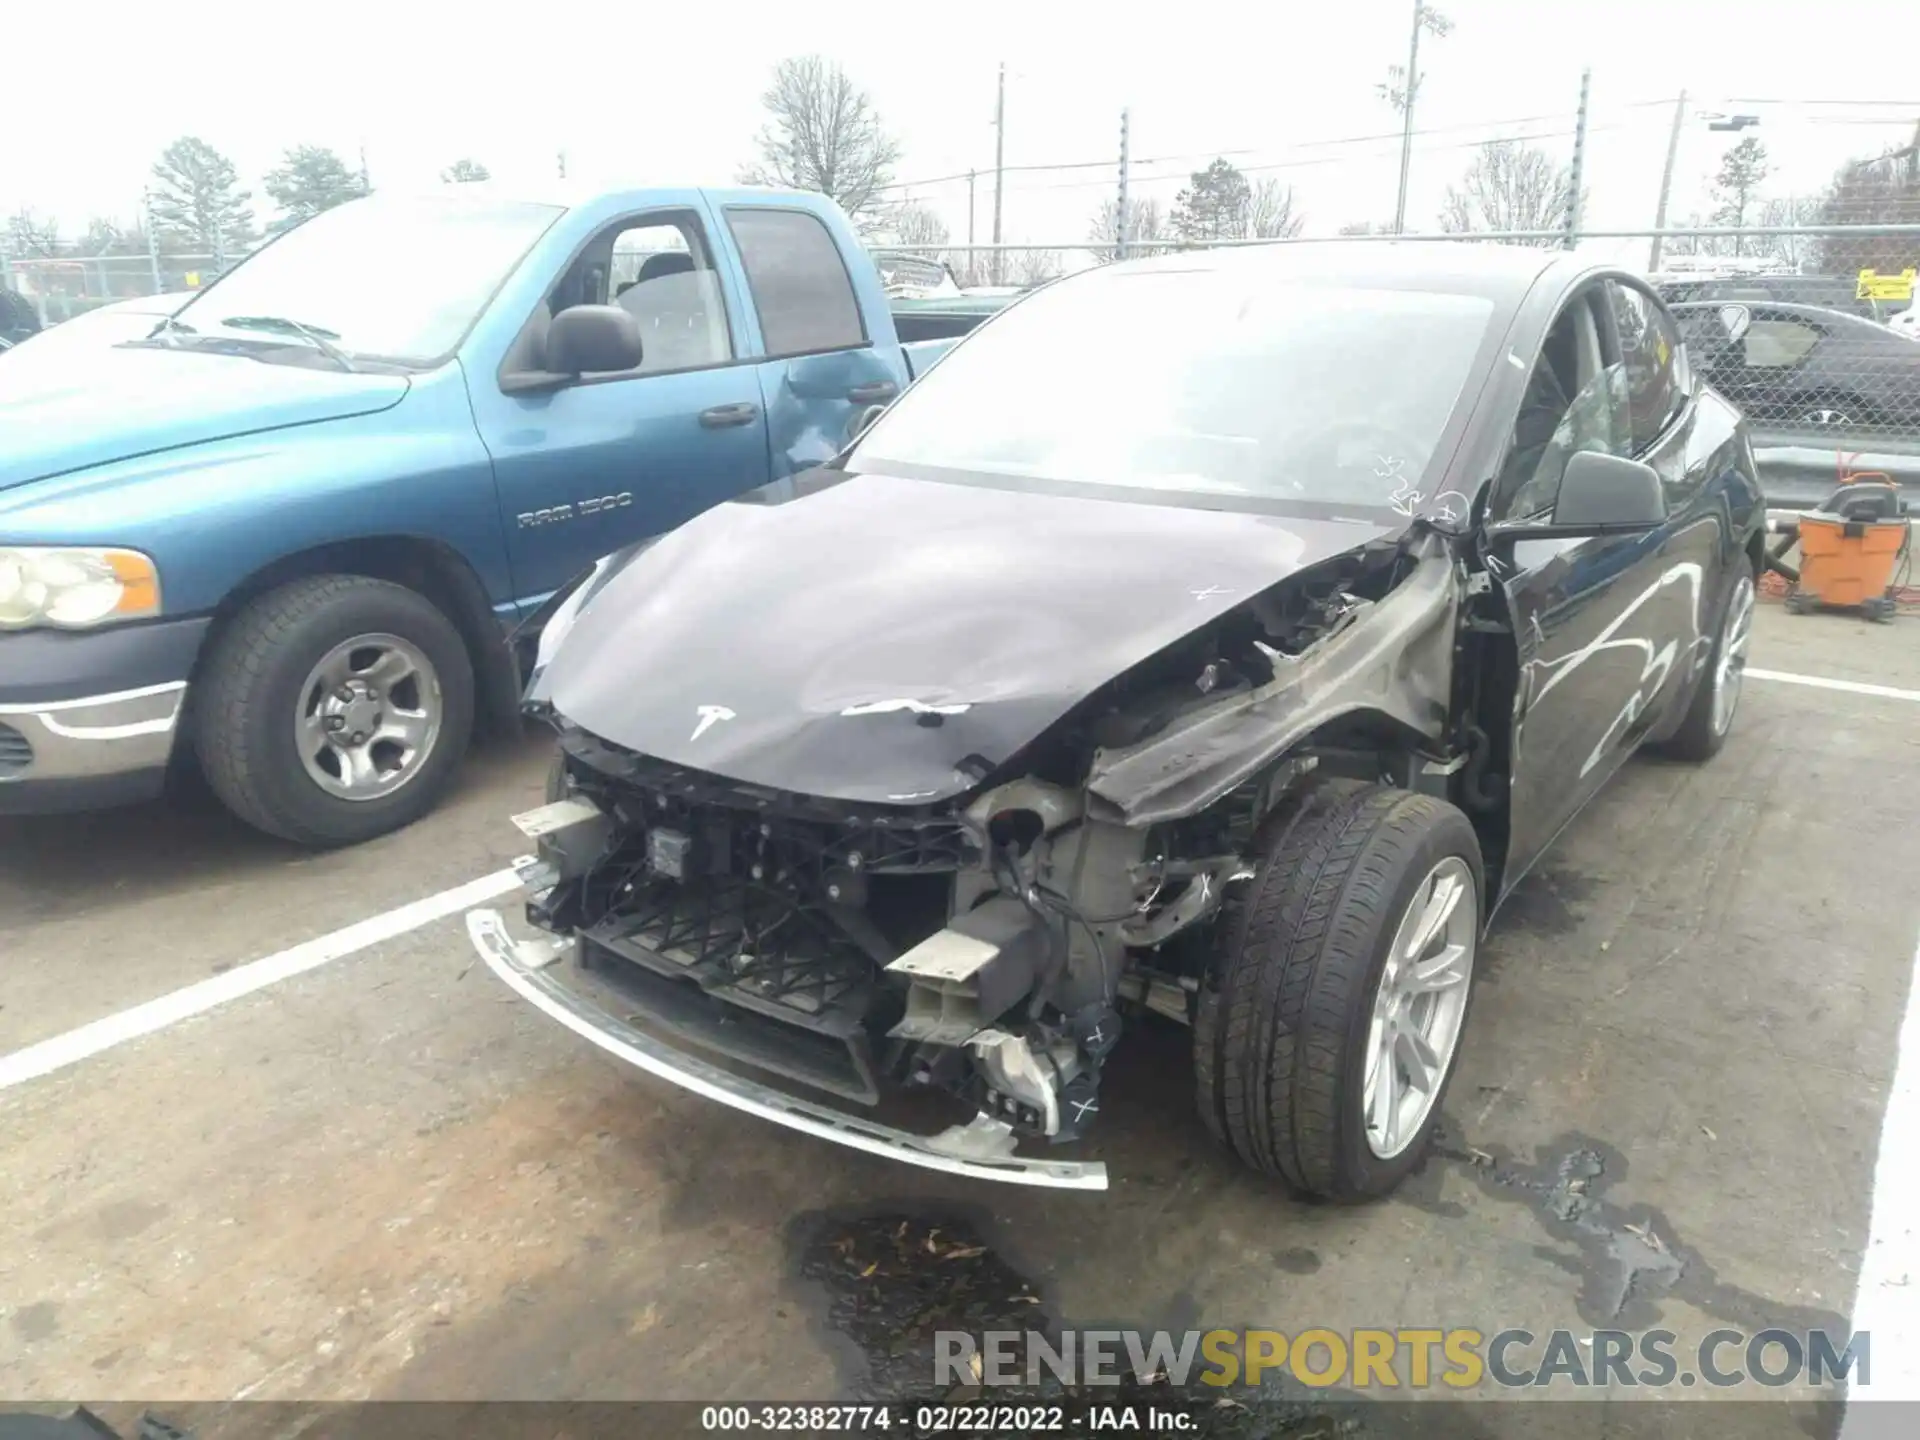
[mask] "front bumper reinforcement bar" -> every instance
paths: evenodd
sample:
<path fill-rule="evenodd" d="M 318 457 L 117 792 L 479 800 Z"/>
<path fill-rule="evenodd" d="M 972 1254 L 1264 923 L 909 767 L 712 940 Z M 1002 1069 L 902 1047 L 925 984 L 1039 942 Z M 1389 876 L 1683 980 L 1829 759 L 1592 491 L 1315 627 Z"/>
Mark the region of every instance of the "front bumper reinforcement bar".
<path fill-rule="evenodd" d="M 921 1136 L 870 1121 L 776 1090 L 669 1047 L 589 1001 L 549 973 L 571 942 L 515 942 L 499 912 L 481 908 L 466 915 L 469 939 L 490 970 L 523 999 L 593 1045 L 655 1076 L 701 1096 L 795 1130 L 862 1151 L 938 1171 L 999 1182 L 1065 1189 L 1106 1190 L 1106 1169 L 1103 1164 L 1024 1159 L 1011 1154 L 1011 1136 L 1005 1126 L 983 1117 L 933 1136 Z"/>

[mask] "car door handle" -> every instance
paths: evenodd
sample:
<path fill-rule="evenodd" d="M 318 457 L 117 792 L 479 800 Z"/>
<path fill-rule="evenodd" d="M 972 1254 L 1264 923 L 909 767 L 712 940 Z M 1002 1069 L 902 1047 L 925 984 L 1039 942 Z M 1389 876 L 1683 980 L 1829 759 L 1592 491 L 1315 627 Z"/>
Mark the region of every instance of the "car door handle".
<path fill-rule="evenodd" d="M 894 382 L 887 380 L 858 385 L 849 390 L 847 394 L 848 400 L 855 404 L 864 405 L 888 402 L 897 395 L 899 386 Z"/>
<path fill-rule="evenodd" d="M 743 402 L 712 407 L 701 412 L 698 420 L 702 427 L 712 429 L 731 428 L 751 423 L 759 416 L 759 407 L 755 404 Z"/>

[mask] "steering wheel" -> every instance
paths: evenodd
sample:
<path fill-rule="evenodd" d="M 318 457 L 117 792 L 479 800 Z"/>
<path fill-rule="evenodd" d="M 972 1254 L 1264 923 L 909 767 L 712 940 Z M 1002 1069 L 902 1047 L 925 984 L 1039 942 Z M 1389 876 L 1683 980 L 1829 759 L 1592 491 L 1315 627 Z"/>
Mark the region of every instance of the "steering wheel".
<path fill-rule="evenodd" d="M 1421 496 L 1418 487 L 1431 455 L 1428 447 L 1389 427 L 1366 421 L 1339 422 L 1313 436 L 1304 448 L 1311 458 L 1303 473 L 1331 476 L 1334 495 L 1320 497 L 1345 499 L 1411 514 Z"/>

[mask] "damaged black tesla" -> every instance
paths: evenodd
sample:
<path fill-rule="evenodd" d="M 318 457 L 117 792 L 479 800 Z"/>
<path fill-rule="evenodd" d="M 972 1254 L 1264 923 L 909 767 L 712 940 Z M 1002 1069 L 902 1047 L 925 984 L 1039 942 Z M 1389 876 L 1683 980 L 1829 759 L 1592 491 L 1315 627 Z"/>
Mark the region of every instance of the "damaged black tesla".
<path fill-rule="evenodd" d="M 1161 257 L 1074 276 L 1026 297 L 966 340 L 826 466 L 603 562 L 553 608 L 527 701 L 561 736 L 550 803 L 516 821 L 539 845 L 525 866 L 531 939 L 484 911 L 468 927 L 489 966 L 522 996 L 603 1049 L 702 1095 L 841 1143 L 950 1172 L 1099 1189 L 1105 1168 L 1060 1143 L 1099 1147 L 1102 1079 L 1123 1029 L 1150 1010 L 1191 1025 L 1199 1116 L 1242 1160 L 1311 1194 L 1348 1200 L 1386 1193 L 1419 1161 L 1454 1069 L 1484 931 L 1498 903 L 1613 771 L 1643 743 L 1703 761 L 1723 744 L 1739 697 L 1765 519 L 1740 415 L 1693 375 L 1673 320 L 1640 279 L 1560 252 L 1398 244 L 1295 246 Z"/>

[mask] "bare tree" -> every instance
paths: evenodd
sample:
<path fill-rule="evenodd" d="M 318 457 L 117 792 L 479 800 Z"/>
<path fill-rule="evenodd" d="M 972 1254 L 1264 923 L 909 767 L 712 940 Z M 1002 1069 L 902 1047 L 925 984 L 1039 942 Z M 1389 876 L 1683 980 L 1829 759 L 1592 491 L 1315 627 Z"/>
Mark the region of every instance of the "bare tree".
<path fill-rule="evenodd" d="M 816 55 L 782 60 L 762 98 L 771 119 L 757 139 L 762 161 L 742 172 L 743 182 L 817 191 L 830 196 L 864 230 L 871 230 L 884 218 L 882 197 L 900 153 L 898 145 L 886 132 L 870 99 L 837 63 Z"/>
<path fill-rule="evenodd" d="M 21 208 L 6 223 L 5 231 L 8 248 L 19 255 L 28 257 L 49 258 L 56 256 L 60 247 L 58 222 L 29 208 Z"/>
<path fill-rule="evenodd" d="M 925 205 L 909 201 L 896 206 L 887 218 L 887 226 L 895 243 L 905 246 L 930 246 L 943 245 L 949 241 L 950 233 L 946 224 L 937 213 Z"/>
<path fill-rule="evenodd" d="M 1065 257 L 1060 251 L 1044 250 L 1022 250 L 1011 252 L 1008 265 L 1008 283 L 1024 287 L 1033 286 L 1058 277 L 1065 271 Z"/>
<path fill-rule="evenodd" d="M 1765 228 L 1814 226 L 1820 223 L 1822 200 L 1818 196 L 1769 199 L 1761 203 L 1757 222 Z M 1759 243 L 1796 272 L 1803 272 L 1815 261 L 1817 236 L 1786 236 L 1764 237 Z"/>
<path fill-rule="evenodd" d="M 1286 238 L 1298 235 L 1305 224 L 1305 213 L 1297 209 L 1292 187 L 1282 185 L 1277 179 L 1265 178 L 1254 183 L 1251 190 L 1248 212 L 1248 227 L 1251 238 Z"/>
<path fill-rule="evenodd" d="M 1557 165 L 1543 150 L 1504 139 L 1483 145 L 1458 184 L 1450 185 L 1440 219 L 1441 230 L 1450 233 L 1559 230 L 1566 223 L 1572 191 L 1570 168 Z M 1526 243 L 1552 246 L 1557 240 L 1538 240 Z"/>
<path fill-rule="evenodd" d="M 1150 197 L 1129 200 L 1126 226 L 1127 254 L 1134 257 L 1152 253 L 1165 238 L 1165 220 L 1158 201 Z M 1089 251 L 1099 262 L 1106 263 L 1120 258 L 1120 229 L 1117 200 L 1104 201 L 1096 208 L 1088 230 Z"/>

